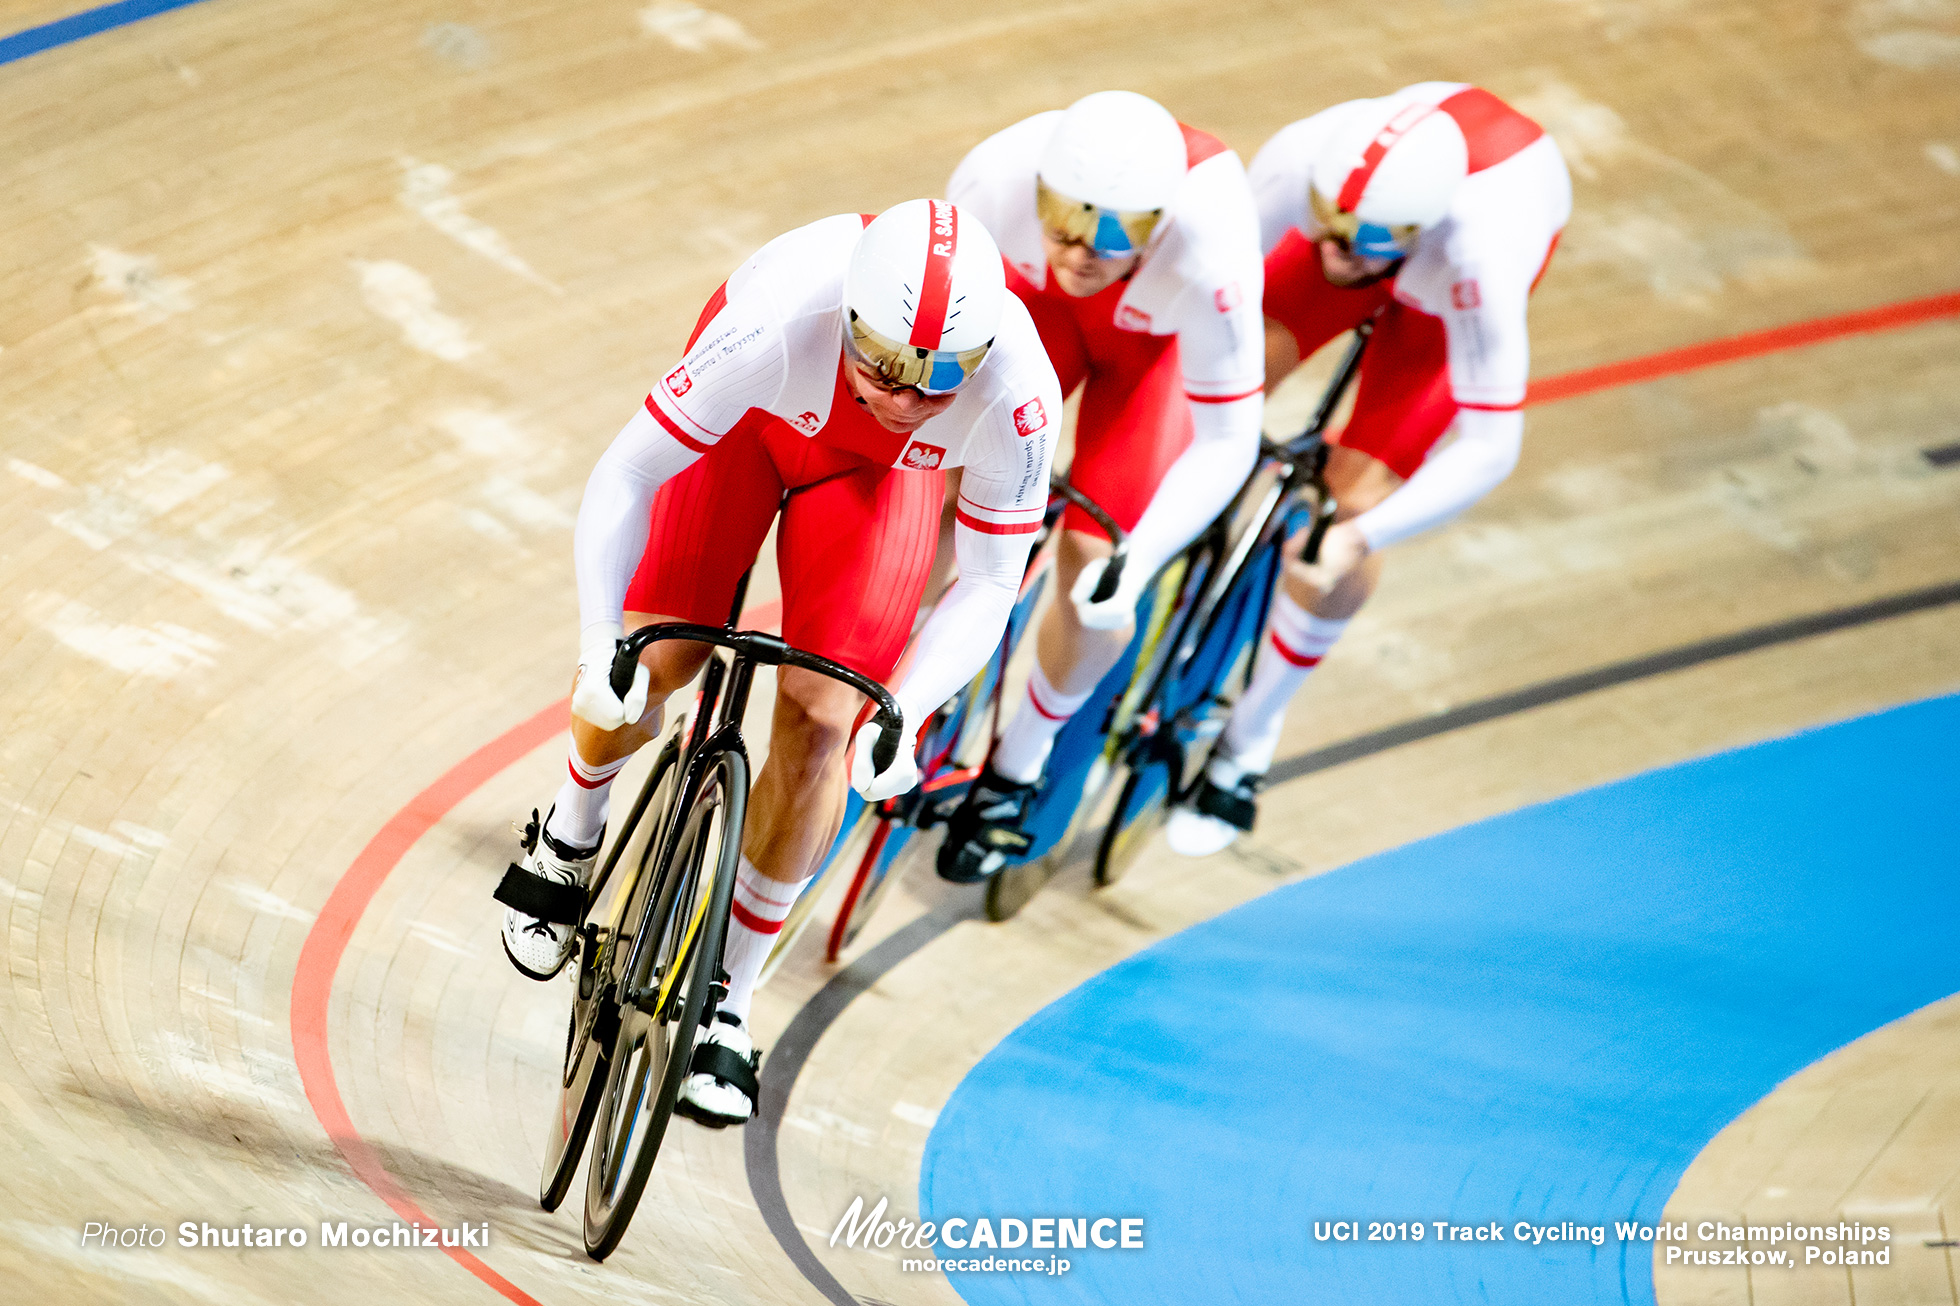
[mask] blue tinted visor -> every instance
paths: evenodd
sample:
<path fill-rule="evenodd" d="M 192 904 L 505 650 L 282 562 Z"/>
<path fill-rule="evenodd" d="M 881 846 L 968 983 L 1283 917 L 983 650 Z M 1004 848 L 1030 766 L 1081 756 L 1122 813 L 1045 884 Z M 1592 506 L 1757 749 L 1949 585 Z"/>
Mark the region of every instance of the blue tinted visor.
<path fill-rule="evenodd" d="M 1163 210 L 1131 211 L 1106 208 L 1076 200 L 1050 188 L 1045 181 L 1036 177 L 1037 216 L 1045 232 L 1059 243 L 1086 245 L 1101 258 L 1120 258 L 1141 252 L 1163 215 Z"/>
<path fill-rule="evenodd" d="M 1391 228 L 1377 224 L 1363 222 L 1358 225 L 1349 243 L 1353 252 L 1366 258 L 1393 259 L 1405 257 L 1408 251 Z"/>
<path fill-rule="evenodd" d="M 985 360 L 993 341 L 968 350 L 933 350 L 897 343 L 872 329 L 853 311 L 848 314 L 848 325 L 844 335 L 845 351 L 852 361 L 876 375 L 880 383 L 892 389 L 910 387 L 926 395 L 942 395 L 953 392 L 973 376 Z"/>

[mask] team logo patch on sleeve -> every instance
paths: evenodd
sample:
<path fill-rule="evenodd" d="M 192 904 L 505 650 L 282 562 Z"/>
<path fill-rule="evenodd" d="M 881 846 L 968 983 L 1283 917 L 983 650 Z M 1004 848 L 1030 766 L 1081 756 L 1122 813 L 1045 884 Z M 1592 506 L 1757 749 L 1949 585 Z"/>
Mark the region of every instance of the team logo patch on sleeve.
<path fill-rule="evenodd" d="M 914 440 L 906 447 L 899 464 L 907 468 L 922 470 L 931 470 L 939 468 L 943 462 L 946 452 L 944 447 L 932 445 L 918 440 Z"/>
<path fill-rule="evenodd" d="M 1481 306 L 1480 294 L 1477 280 L 1473 278 L 1455 283 L 1451 286 L 1451 298 L 1453 306 L 1459 310 L 1471 310 Z"/>
<path fill-rule="evenodd" d="M 1040 400 L 1037 396 L 1014 410 L 1013 415 L 1017 432 L 1021 436 L 1029 436 L 1045 427 L 1047 422 L 1045 410 Z"/>
<path fill-rule="evenodd" d="M 663 384 L 670 394 L 677 398 L 684 395 L 691 389 L 693 382 L 684 362 L 671 371 L 664 379 Z"/>
<path fill-rule="evenodd" d="M 1241 304 L 1242 298 L 1238 283 L 1236 281 L 1217 289 L 1214 294 L 1214 301 L 1218 312 L 1222 314 L 1230 312 Z"/>
<path fill-rule="evenodd" d="M 805 411 L 794 419 L 793 424 L 802 431 L 813 434 L 819 430 L 822 424 L 819 415 L 813 411 Z"/>

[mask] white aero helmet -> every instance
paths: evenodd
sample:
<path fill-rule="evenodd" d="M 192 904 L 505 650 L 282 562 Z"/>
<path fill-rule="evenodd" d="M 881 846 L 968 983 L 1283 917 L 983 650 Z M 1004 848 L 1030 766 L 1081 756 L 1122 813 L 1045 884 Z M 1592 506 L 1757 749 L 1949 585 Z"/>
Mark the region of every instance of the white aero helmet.
<path fill-rule="evenodd" d="M 1187 151 L 1182 128 L 1168 111 L 1148 97 L 1128 91 L 1105 91 L 1083 97 L 1064 111 L 1038 163 L 1036 208 L 1043 227 L 1062 241 L 1085 244 L 1104 257 L 1123 257 L 1140 251 L 1175 196 L 1187 170 Z"/>
<path fill-rule="evenodd" d="M 1004 269 L 996 244 L 980 222 L 966 219 L 949 201 L 918 198 L 887 209 L 864 228 L 853 251 L 845 277 L 843 305 L 846 347 L 854 359 L 873 370 L 888 385 L 911 387 L 931 396 L 957 390 L 981 365 L 997 331 L 1006 292 Z"/>
<path fill-rule="evenodd" d="M 1434 104 L 1386 99 L 1351 102 L 1349 113 L 1311 166 L 1310 201 L 1318 226 L 1364 257 L 1392 259 L 1409 254 L 1420 231 L 1442 220 L 1467 172 L 1468 146 L 1457 120 Z"/>

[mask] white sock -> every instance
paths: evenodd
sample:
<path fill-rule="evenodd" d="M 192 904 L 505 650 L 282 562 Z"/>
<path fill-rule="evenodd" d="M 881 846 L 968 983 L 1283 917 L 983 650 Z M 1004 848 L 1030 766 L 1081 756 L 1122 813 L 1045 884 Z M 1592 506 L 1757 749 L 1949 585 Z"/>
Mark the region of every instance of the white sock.
<path fill-rule="evenodd" d="M 1029 681 L 1027 695 L 996 745 L 991 761 L 994 770 L 1003 777 L 1017 783 L 1031 783 L 1041 775 L 1056 733 L 1093 693 L 1094 687 L 1074 695 L 1064 695 L 1053 687 L 1037 659 Z"/>
<path fill-rule="evenodd" d="M 1312 670 L 1330 650 L 1348 625 L 1348 620 L 1314 617 L 1282 591 L 1274 597 L 1267 638 L 1258 652 L 1251 681 L 1236 705 L 1221 739 L 1221 757 L 1214 760 L 1213 769 L 1229 758 L 1226 770 L 1237 769 L 1224 780 L 1217 769 L 1210 772 L 1213 783 L 1232 784 L 1245 772 L 1263 773 L 1270 767 L 1281 735 L 1287 705 Z"/>
<path fill-rule="evenodd" d="M 588 848 L 599 842 L 605 828 L 612 782 L 628 759 L 624 758 L 596 766 L 583 760 L 574 739 L 569 751 L 567 778 L 562 785 L 549 817 L 548 830 L 555 840 L 572 848 Z"/>
<path fill-rule="evenodd" d="M 744 855 L 740 861 L 723 965 L 730 975 L 728 998 L 721 1009 L 735 1014 L 747 1025 L 758 976 L 794 903 L 814 876 L 792 884 L 768 879 Z"/>

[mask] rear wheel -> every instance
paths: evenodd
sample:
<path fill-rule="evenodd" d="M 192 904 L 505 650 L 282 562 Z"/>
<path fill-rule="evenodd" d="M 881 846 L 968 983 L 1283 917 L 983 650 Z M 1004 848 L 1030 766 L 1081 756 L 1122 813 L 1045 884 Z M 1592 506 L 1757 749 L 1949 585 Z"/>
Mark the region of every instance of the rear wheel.
<path fill-rule="evenodd" d="M 1007 866 L 988 880 L 985 901 L 986 914 L 990 921 L 997 923 L 1010 919 L 1038 893 L 1061 867 L 1067 840 L 1049 852 L 1031 860 Z"/>
<path fill-rule="evenodd" d="M 1086 818 L 1102 800 L 1111 771 L 1106 751 L 1096 757 L 1085 778 L 1080 796 L 1063 834 L 1045 854 L 1004 868 L 988 881 L 985 908 L 989 920 L 998 924 L 1012 918 L 1066 865 Z"/>
<path fill-rule="evenodd" d="M 613 1033 L 617 1024 L 617 1010 L 609 1000 L 601 997 L 598 1008 L 592 1012 L 593 1026 L 581 1042 L 579 1023 L 584 1012 L 575 1007 L 568 1023 L 568 1043 L 559 1110 L 547 1142 L 547 1151 L 541 1180 L 540 1203 L 545 1212 L 555 1211 L 568 1193 L 586 1142 L 607 1075 Z"/>
<path fill-rule="evenodd" d="M 663 871 L 651 913 L 643 919 L 650 938 L 635 975 L 627 976 L 605 1087 L 598 1101 L 584 1215 L 584 1239 L 588 1255 L 601 1261 L 618 1246 L 647 1182 L 689 1065 L 698 1032 L 711 1013 L 708 1003 L 728 925 L 747 794 L 747 766 L 740 753 L 724 753 L 714 761 L 690 804 L 673 857 Z"/>

